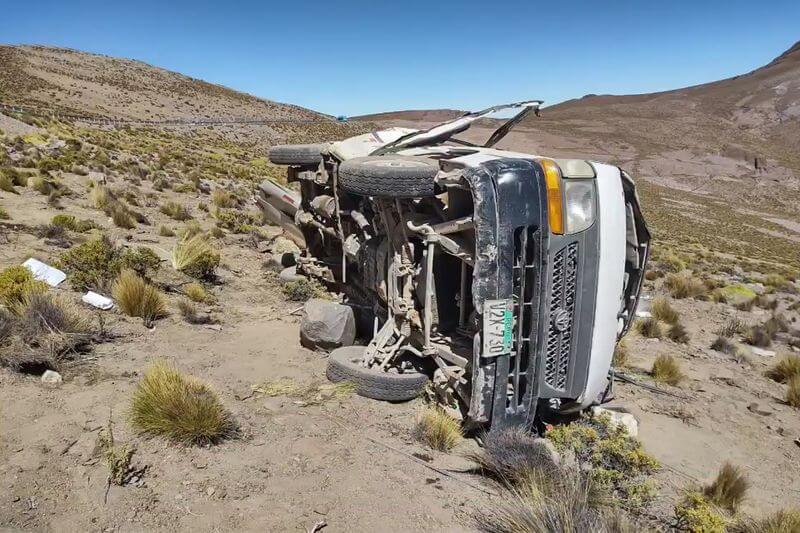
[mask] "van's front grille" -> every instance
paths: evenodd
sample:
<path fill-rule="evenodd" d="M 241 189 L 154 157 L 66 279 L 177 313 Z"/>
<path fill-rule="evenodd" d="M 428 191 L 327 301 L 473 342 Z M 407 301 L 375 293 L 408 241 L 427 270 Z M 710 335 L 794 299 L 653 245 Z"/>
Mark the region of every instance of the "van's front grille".
<path fill-rule="evenodd" d="M 576 294 L 578 254 L 578 243 L 571 243 L 557 252 L 554 256 L 550 296 L 549 321 L 545 351 L 544 376 L 545 383 L 552 388 L 561 391 L 566 389 L 570 366 L 570 358 L 572 350 L 572 335 L 574 323 Z"/>

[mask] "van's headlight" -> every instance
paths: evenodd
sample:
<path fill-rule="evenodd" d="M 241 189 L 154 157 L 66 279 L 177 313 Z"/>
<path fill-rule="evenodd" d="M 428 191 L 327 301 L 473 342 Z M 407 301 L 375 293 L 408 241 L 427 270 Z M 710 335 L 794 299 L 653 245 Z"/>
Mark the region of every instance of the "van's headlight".
<path fill-rule="evenodd" d="M 566 233 L 572 234 L 580 232 L 590 227 L 594 222 L 596 214 L 595 187 L 594 180 L 583 180 L 567 179 L 563 182 L 565 202 Z"/>

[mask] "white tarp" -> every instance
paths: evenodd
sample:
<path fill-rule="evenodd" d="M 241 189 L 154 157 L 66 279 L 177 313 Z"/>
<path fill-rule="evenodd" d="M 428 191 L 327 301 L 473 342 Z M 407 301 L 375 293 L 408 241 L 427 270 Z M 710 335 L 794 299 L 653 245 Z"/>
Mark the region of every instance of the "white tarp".
<path fill-rule="evenodd" d="M 36 280 L 43 281 L 49 284 L 50 286 L 55 287 L 66 279 L 66 275 L 63 271 L 59 270 L 33 258 L 30 258 L 23 263 L 23 266 L 27 267 L 32 273 Z"/>
<path fill-rule="evenodd" d="M 113 301 L 109 298 L 101 295 L 92 291 L 88 291 L 85 295 L 82 296 L 82 301 L 99 309 L 106 310 L 113 308 Z"/>

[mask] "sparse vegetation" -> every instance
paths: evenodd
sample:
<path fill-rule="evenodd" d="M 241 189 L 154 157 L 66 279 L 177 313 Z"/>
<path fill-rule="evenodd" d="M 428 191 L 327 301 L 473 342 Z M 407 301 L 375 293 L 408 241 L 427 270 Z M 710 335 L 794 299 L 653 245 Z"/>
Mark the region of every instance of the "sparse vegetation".
<path fill-rule="evenodd" d="M 725 509 L 732 513 L 735 513 L 746 496 L 750 484 L 740 467 L 738 467 L 726 462 L 721 468 L 717 476 L 712 483 L 703 488 L 703 494 L 709 501 L 717 506 Z"/>
<path fill-rule="evenodd" d="M 224 407 L 213 390 L 200 380 L 182 374 L 164 361 L 157 361 L 149 367 L 134 393 L 131 408 L 131 422 L 134 427 L 146 434 L 166 437 L 174 441 L 188 444 L 203 445 L 215 443 L 236 433 L 236 426 L 232 416 Z"/>
<path fill-rule="evenodd" d="M 110 284 L 118 275 L 122 269 L 127 268 L 146 278 L 151 277 L 160 267 L 160 258 L 148 247 L 122 248 L 115 246 L 106 236 L 88 241 L 63 253 L 57 263 L 59 267 L 67 271 L 70 283 L 75 290 L 98 289 L 102 291 L 107 290 Z"/>
<path fill-rule="evenodd" d="M 764 326 L 755 325 L 748 328 L 744 335 L 744 342 L 753 346 L 765 348 L 771 346 L 772 342 L 772 338 Z"/>
<path fill-rule="evenodd" d="M 675 342 L 684 344 L 689 341 L 689 336 L 688 332 L 684 326 L 679 321 L 669 327 L 668 334 L 669 339 Z"/>
<path fill-rule="evenodd" d="M 178 221 L 184 221 L 192 218 L 190 213 L 184 205 L 171 201 L 162 205 L 159 210 L 171 218 Z"/>
<path fill-rule="evenodd" d="M 197 283 L 190 283 L 185 286 L 183 290 L 185 295 L 191 300 L 195 302 L 206 302 L 209 298 L 209 294 L 201 284 Z"/>
<path fill-rule="evenodd" d="M 700 492 L 694 491 L 690 491 L 685 497 L 675 508 L 675 514 L 678 527 L 682 530 L 688 531 L 692 533 L 725 533 L 727 525 L 727 521 L 720 511 Z"/>
<path fill-rule="evenodd" d="M 129 316 L 142 318 L 147 327 L 151 326 L 153 321 L 166 315 L 168 311 L 163 297 L 156 287 L 149 284 L 132 270 L 123 270 L 114 283 L 112 290 L 113 297 L 121 311 Z"/>
<path fill-rule="evenodd" d="M 616 344 L 613 355 L 612 362 L 612 366 L 616 368 L 623 368 L 627 365 L 629 358 L 629 351 L 625 339 L 622 339 Z"/>
<path fill-rule="evenodd" d="M 30 270 L 23 266 L 14 266 L 5 269 L 0 274 L 0 301 L 6 308 L 11 309 L 22 303 L 26 296 L 37 293 L 42 293 L 47 291 L 48 287 L 46 283 L 35 280 Z"/>
<path fill-rule="evenodd" d="M 177 304 L 177 306 L 181 314 L 185 321 L 191 324 L 207 324 L 212 322 L 212 319 L 210 315 L 199 312 L 195 303 L 187 299 L 180 299 Z"/>
<path fill-rule="evenodd" d="M 705 285 L 700 279 L 685 275 L 671 274 L 666 277 L 664 284 L 671 296 L 676 299 L 693 298 L 697 298 L 705 294 L 708 291 Z"/>
<path fill-rule="evenodd" d="M 9 220 L 11 217 L 6 209 L 1 206 L 0 207 L 0 220 Z"/>
<path fill-rule="evenodd" d="M 672 325 L 677 324 L 679 320 L 679 313 L 672 307 L 667 299 L 663 297 L 658 297 L 653 300 L 651 311 L 652 315 L 655 319 Z"/>
<path fill-rule="evenodd" d="M 215 189 L 212 193 L 211 200 L 214 205 L 219 208 L 230 208 L 235 206 L 236 202 L 233 196 L 229 192 L 222 189 Z"/>
<path fill-rule="evenodd" d="M 782 509 L 763 518 L 758 519 L 750 518 L 745 518 L 739 521 L 728 530 L 732 533 L 795 533 L 800 532 L 800 509 Z"/>
<path fill-rule="evenodd" d="M 175 236 L 175 232 L 171 229 L 165 225 L 161 225 L 159 228 L 159 235 L 165 237 L 171 237 Z"/>
<path fill-rule="evenodd" d="M 738 350 L 735 344 L 729 340 L 729 338 L 719 335 L 714 341 L 711 345 L 711 349 L 730 355 L 737 355 Z"/>
<path fill-rule="evenodd" d="M 282 288 L 284 294 L 289 300 L 294 301 L 303 302 L 316 297 L 327 297 L 328 293 L 318 281 L 305 278 L 300 280 L 290 281 L 284 284 Z"/>
<path fill-rule="evenodd" d="M 800 375 L 795 375 L 788 380 L 787 385 L 787 390 L 785 398 L 786 403 L 790 406 L 796 408 L 800 408 Z"/>
<path fill-rule="evenodd" d="M 637 324 L 637 329 L 642 336 L 649 338 L 661 339 L 664 335 L 664 328 L 662 323 L 658 320 L 654 318 L 646 318 L 638 321 Z"/>
<path fill-rule="evenodd" d="M 676 386 L 686 377 L 681 373 L 680 365 L 677 359 L 670 355 L 662 354 L 657 357 L 654 362 L 651 370 L 651 374 L 654 380 L 674 386 Z"/>
<path fill-rule="evenodd" d="M 219 266 L 220 258 L 219 254 L 210 247 L 207 237 L 201 234 L 191 236 L 185 236 L 174 245 L 172 256 L 172 264 L 173 268 L 197 279 L 210 279 L 214 277 L 215 270 Z"/>
<path fill-rule="evenodd" d="M 109 471 L 108 482 L 119 486 L 124 485 L 131 469 L 131 462 L 136 449 L 126 444 L 122 445 L 118 445 L 115 441 L 111 419 L 109 422 L 105 430 L 101 430 L 98 439 L 99 448 L 101 449 Z"/>
<path fill-rule="evenodd" d="M 428 406 L 421 409 L 417 414 L 414 430 L 414 434 L 418 440 L 435 450 L 446 452 L 451 451 L 460 441 L 462 437 L 462 432 L 460 423 L 439 406 Z"/>

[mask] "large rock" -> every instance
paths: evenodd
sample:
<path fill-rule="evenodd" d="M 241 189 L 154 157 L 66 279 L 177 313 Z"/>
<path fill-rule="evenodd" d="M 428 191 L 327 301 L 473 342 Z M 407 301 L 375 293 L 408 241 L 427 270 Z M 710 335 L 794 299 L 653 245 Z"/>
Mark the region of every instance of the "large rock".
<path fill-rule="evenodd" d="M 592 413 L 594 416 L 605 415 L 609 417 L 612 425 L 615 426 L 621 425 L 626 429 L 629 436 L 634 437 L 638 437 L 638 427 L 639 423 L 637 418 L 632 414 L 627 412 L 608 409 L 596 406 L 592 408 Z"/>
<path fill-rule="evenodd" d="M 311 299 L 304 305 L 300 331 L 302 345 L 310 349 L 318 349 L 331 350 L 338 347 L 352 345 L 355 339 L 356 328 L 354 314 L 350 307 L 321 299 Z"/>

